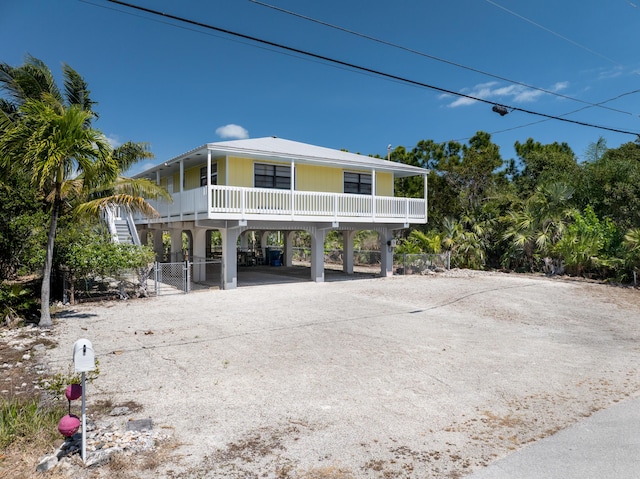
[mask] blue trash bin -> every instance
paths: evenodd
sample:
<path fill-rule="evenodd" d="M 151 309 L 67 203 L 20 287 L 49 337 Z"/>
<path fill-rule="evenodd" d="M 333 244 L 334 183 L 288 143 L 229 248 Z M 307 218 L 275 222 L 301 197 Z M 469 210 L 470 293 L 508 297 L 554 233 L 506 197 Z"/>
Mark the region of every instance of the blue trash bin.
<path fill-rule="evenodd" d="M 281 257 L 281 252 L 278 250 L 269 250 L 269 264 L 272 266 L 282 266 Z"/>

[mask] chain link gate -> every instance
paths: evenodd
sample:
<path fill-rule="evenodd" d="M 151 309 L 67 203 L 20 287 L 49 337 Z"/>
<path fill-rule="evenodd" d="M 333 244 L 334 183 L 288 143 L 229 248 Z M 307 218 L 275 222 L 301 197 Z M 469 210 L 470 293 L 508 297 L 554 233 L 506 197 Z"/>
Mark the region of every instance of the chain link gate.
<path fill-rule="evenodd" d="M 155 284 L 155 291 L 156 295 L 178 293 L 176 292 L 188 293 L 191 288 L 191 270 L 189 262 L 185 262 L 169 263 L 155 263 L 155 272 L 154 276 Z"/>
<path fill-rule="evenodd" d="M 222 289 L 222 261 L 219 259 L 210 259 L 194 258 L 194 261 L 189 261 L 165 263 L 156 262 L 154 269 L 155 291 L 156 296 L 164 294 L 189 293 L 194 289 L 217 287 Z"/>

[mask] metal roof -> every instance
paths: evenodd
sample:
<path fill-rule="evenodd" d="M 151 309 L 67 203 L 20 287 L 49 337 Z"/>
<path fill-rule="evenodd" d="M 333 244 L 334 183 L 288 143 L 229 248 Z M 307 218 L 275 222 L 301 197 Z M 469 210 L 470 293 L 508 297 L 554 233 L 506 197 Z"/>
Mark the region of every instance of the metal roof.
<path fill-rule="evenodd" d="M 280 161 L 322 165 L 336 167 L 393 172 L 395 177 L 404 177 L 428 174 L 428 170 L 421 168 L 381 159 L 284 139 L 275 137 L 260 138 L 209 143 L 184 153 L 161 164 L 136 175 L 136 177 L 147 177 L 155 180 L 155 171 L 162 170 L 164 175 L 179 171 L 179 165 L 182 160 L 186 169 L 204 161 L 210 150 L 213 158 L 219 158 L 228 155 L 270 161 Z"/>

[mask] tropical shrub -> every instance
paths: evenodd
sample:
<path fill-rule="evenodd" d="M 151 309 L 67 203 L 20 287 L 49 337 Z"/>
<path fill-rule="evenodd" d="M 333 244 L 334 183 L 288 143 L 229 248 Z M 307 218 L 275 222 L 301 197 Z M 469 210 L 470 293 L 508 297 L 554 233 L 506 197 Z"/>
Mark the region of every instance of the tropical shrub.
<path fill-rule="evenodd" d="M 138 293 L 145 295 L 143 280 L 145 280 L 151 265 L 155 259 L 155 254 L 152 248 L 145 246 L 111 243 L 106 235 L 89 232 L 63 246 L 58 259 L 68 276 L 69 294 L 69 301 L 72 305 L 75 300 L 75 287 L 79 280 L 85 279 L 85 288 L 90 279 L 99 278 L 103 279 L 112 278 L 122 284 L 126 280 L 125 274 L 135 272 L 138 277 L 137 285 Z"/>
<path fill-rule="evenodd" d="M 32 320 L 37 317 L 38 304 L 34 298 L 34 294 L 32 290 L 24 285 L 17 283 L 12 284 L 4 283 L 0 285 L 0 324 L 10 326 L 25 320 Z"/>
<path fill-rule="evenodd" d="M 640 228 L 635 228 L 630 230 L 625 234 L 623 243 L 626 250 L 625 260 L 628 268 L 636 272 L 640 271 Z"/>
<path fill-rule="evenodd" d="M 615 224 L 608 218 L 599 220 L 592 207 L 587 205 L 583 213 L 573 211 L 573 222 L 568 225 L 560 240 L 555 244 L 553 250 L 564 262 L 565 269 L 570 274 L 581 276 L 588 274 L 606 264 L 602 261 L 606 260 L 618 233 Z"/>

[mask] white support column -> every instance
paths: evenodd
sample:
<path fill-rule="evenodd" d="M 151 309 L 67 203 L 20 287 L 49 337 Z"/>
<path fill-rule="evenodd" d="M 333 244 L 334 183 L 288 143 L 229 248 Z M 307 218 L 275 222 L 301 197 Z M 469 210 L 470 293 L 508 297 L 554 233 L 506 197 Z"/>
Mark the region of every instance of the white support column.
<path fill-rule="evenodd" d="M 342 231 L 343 243 L 343 272 L 347 274 L 353 274 L 354 270 L 354 240 L 356 231 Z"/>
<path fill-rule="evenodd" d="M 212 201 L 211 168 L 211 150 L 208 150 L 207 161 L 207 179 L 206 183 L 207 193 L 207 219 L 211 212 L 212 205 Z"/>
<path fill-rule="evenodd" d="M 206 258 L 207 234 L 207 230 L 204 228 L 196 228 L 191 231 L 193 246 L 193 257 L 194 262 L 193 271 L 193 276 L 192 280 L 196 282 L 201 282 L 206 281 L 206 265 L 204 262 Z"/>
<path fill-rule="evenodd" d="M 261 231 L 261 237 L 260 242 L 261 240 L 261 248 L 264 254 L 266 255 L 266 249 L 268 246 L 268 239 L 269 231 L 264 230 L 266 231 Z"/>
<path fill-rule="evenodd" d="M 379 246 L 381 254 L 381 271 L 380 275 L 383 277 L 389 277 L 393 275 L 393 249 L 387 243 L 393 239 L 393 234 L 392 230 L 384 229 L 382 233 L 379 233 Z"/>
<path fill-rule="evenodd" d="M 170 253 L 171 253 L 170 262 L 178 262 L 183 261 L 182 252 L 182 230 L 178 229 L 170 229 L 171 242 L 171 246 Z"/>
<path fill-rule="evenodd" d="M 290 268 L 293 264 L 293 239 L 295 235 L 295 231 L 285 231 L 284 252 L 284 265 Z"/>
<path fill-rule="evenodd" d="M 223 289 L 235 289 L 237 285 L 237 241 L 240 230 L 237 228 L 231 228 L 227 229 L 220 229 L 222 242 L 223 278 Z"/>
<path fill-rule="evenodd" d="M 180 160 L 179 167 L 180 165 L 180 182 L 178 190 L 181 194 L 183 192 L 184 188 L 184 160 Z"/>
<path fill-rule="evenodd" d="M 427 174 L 423 175 L 424 183 L 424 190 L 425 210 L 425 217 L 428 221 L 428 187 Z"/>
<path fill-rule="evenodd" d="M 376 214 L 377 214 L 376 209 L 376 171 L 372 169 L 372 175 L 371 173 L 372 179 L 371 178 L 372 183 L 371 187 L 372 201 L 372 218 L 375 222 Z"/>
<path fill-rule="evenodd" d="M 311 232 L 311 280 L 315 282 L 324 282 L 324 251 L 325 229 L 314 229 Z"/>
<path fill-rule="evenodd" d="M 290 197 L 290 202 L 291 200 L 290 208 L 292 220 L 295 218 L 295 212 L 296 208 L 295 203 L 295 163 L 293 160 L 291 163 L 291 174 Z"/>
<path fill-rule="evenodd" d="M 248 231 L 245 231 L 240 234 L 240 249 L 244 249 L 244 250 L 248 249 Z"/>

